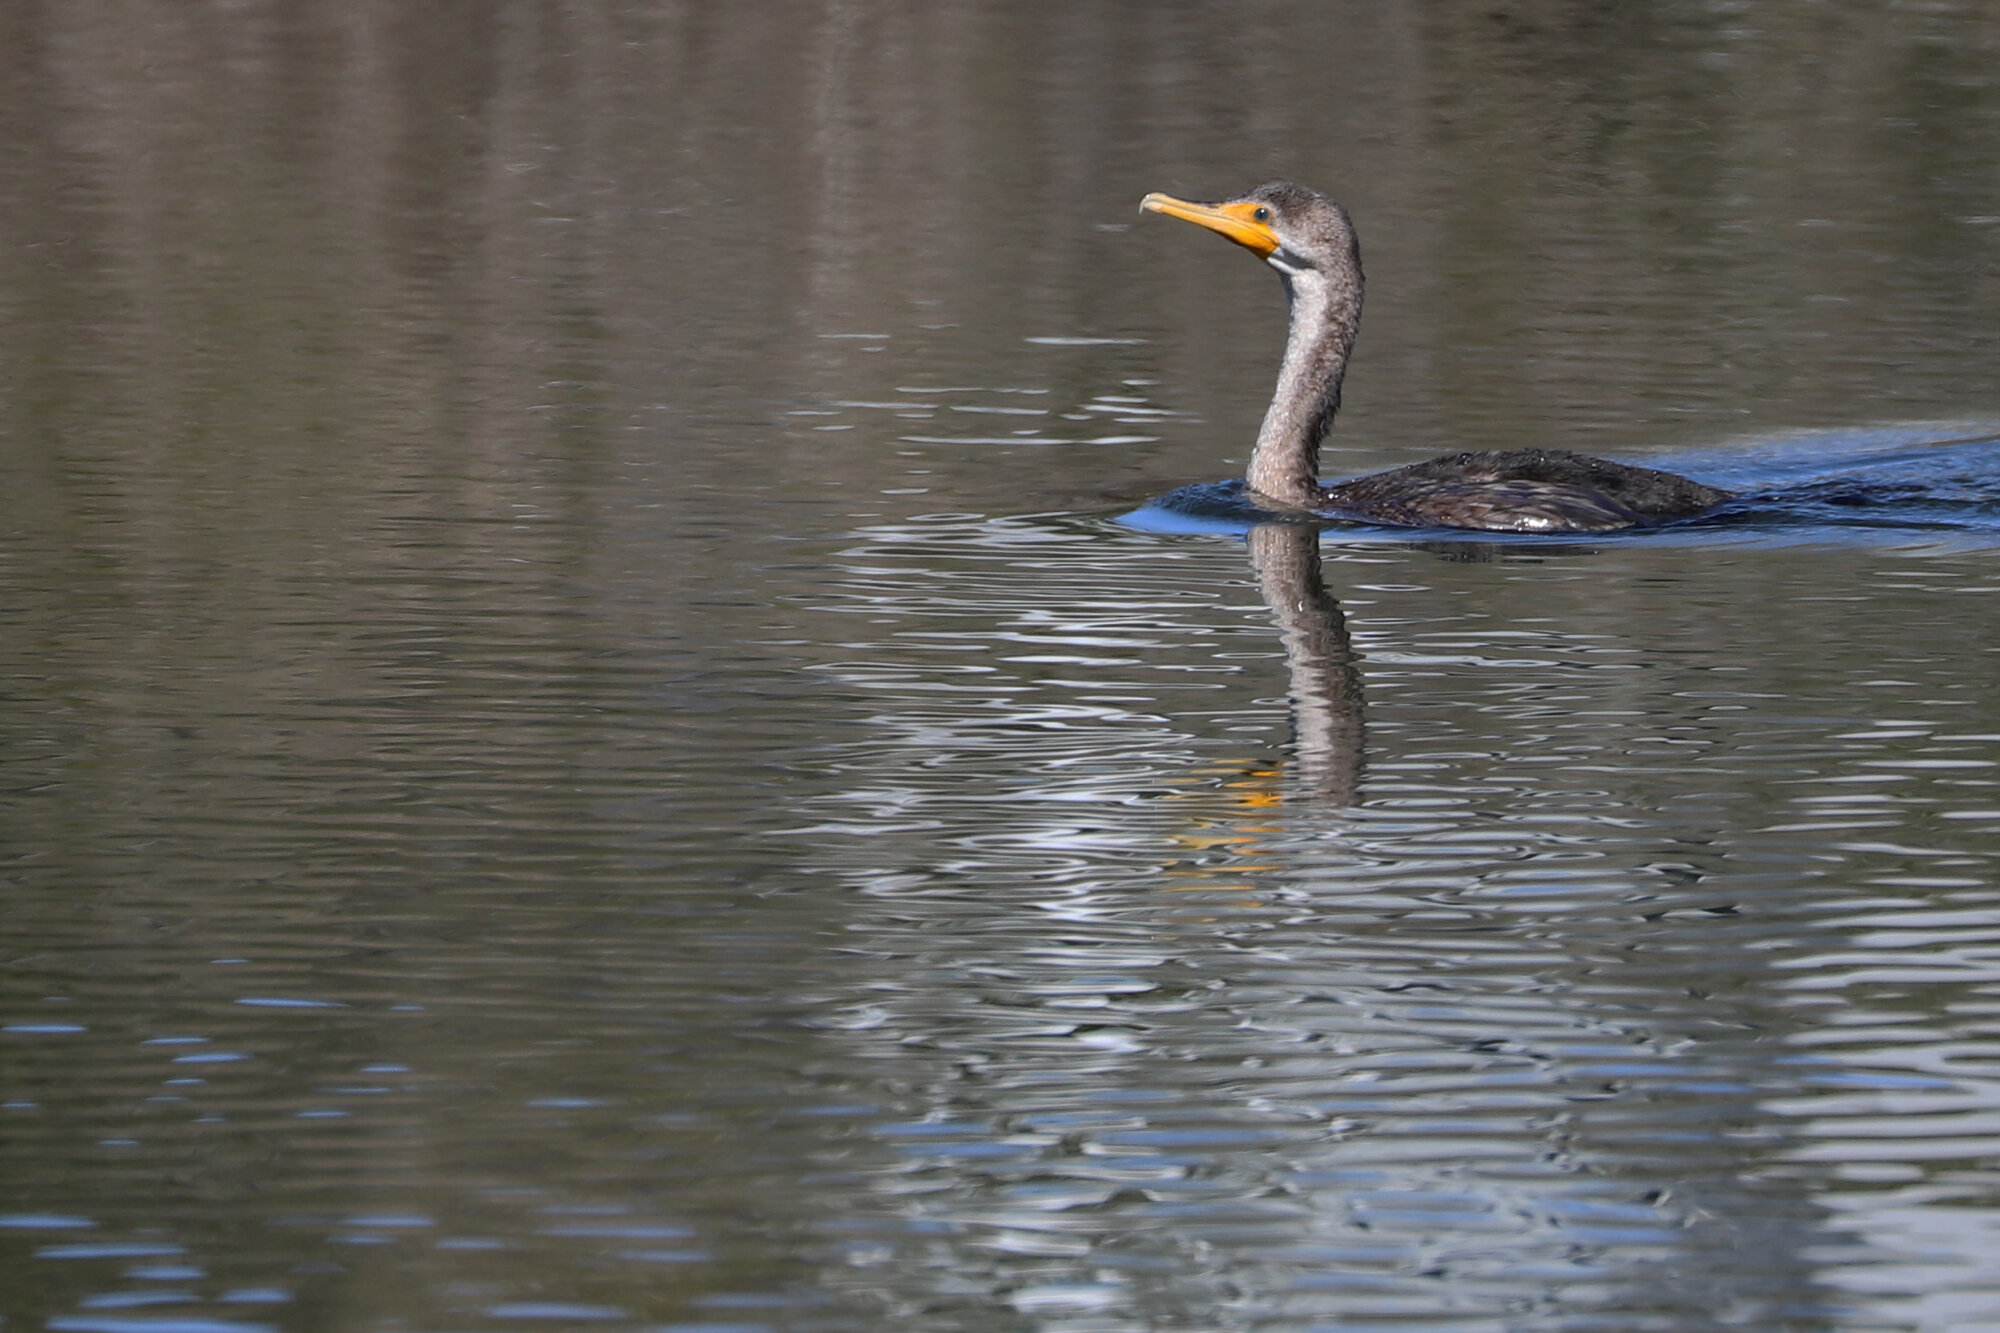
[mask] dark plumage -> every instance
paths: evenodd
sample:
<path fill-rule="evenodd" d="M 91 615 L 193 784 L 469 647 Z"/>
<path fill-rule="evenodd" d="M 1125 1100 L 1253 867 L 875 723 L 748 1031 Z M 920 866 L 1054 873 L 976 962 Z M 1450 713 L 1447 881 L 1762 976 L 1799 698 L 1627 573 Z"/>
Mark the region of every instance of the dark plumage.
<path fill-rule="evenodd" d="M 1339 205 L 1309 188 L 1275 181 L 1228 200 L 1206 205 L 1150 193 L 1141 207 L 1197 223 L 1251 250 L 1276 269 L 1284 283 L 1290 304 L 1290 332 L 1277 384 L 1245 476 L 1252 491 L 1278 506 L 1392 524 L 1528 532 L 1591 532 L 1657 524 L 1697 515 L 1731 498 L 1728 492 L 1676 475 L 1559 450 L 1460 453 L 1323 487 L 1317 479 L 1318 449 L 1339 407 L 1341 384 L 1358 329 L 1364 286 L 1358 246 L 1349 217 Z"/>

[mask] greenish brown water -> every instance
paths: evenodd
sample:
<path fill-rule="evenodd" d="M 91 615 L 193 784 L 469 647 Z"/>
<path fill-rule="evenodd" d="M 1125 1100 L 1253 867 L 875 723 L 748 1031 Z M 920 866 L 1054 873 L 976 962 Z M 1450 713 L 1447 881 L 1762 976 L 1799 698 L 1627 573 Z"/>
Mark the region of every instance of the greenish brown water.
<path fill-rule="evenodd" d="M 836 1329 L 1965 1333 L 2000 1311 L 2000 522 L 1988 500 L 2000 458 L 2000 19 L 1983 6 L 1654 5 L 348 4 L 15 6 L 0 22 L 0 921 L 0 1313 L 7 1329 L 108 1333 L 579 1328 L 707 1333 Z M 1243 255 L 1135 209 L 1147 189 L 1214 198 L 1281 174 L 1335 193 L 1356 216 L 1372 289 L 1330 470 L 1362 470 L 1443 448 L 1555 445 L 1686 466 L 1734 485 L 1897 468 L 1936 503 L 1581 545 L 1409 541 L 1295 534 L 1176 530 L 1132 513 L 1169 488 L 1238 471 L 1283 338 L 1277 284 Z"/>

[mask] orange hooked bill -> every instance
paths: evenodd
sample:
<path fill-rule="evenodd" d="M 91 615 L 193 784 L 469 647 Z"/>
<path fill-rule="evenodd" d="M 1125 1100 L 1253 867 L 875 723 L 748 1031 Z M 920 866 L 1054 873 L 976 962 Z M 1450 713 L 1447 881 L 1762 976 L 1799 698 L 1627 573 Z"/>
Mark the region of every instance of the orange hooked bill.
<path fill-rule="evenodd" d="M 1142 200 L 1142 209 L 1179 218 L 1211 230 L 1263 257 L 1268 257 L 1282 246 L 1281 240 L 1269 225 L 1270 207 L 1254 200 L 1233 201 L 1213 204 L 1187 201 L 1154 191 Z"/>

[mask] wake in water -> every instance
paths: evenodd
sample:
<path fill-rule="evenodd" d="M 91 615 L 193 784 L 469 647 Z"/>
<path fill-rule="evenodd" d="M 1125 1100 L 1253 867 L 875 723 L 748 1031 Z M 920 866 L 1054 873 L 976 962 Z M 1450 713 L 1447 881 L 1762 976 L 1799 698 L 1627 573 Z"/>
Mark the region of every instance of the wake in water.
<path fill-rule="evenodd" d="M 1240 479 L 1178 488 L 1121 519 L 1126 526 L 1162 532 L 1241 532 L 1259 523 L 1282 522 L 1313 526 L 1348 537 L 1435 541 L 1589 544 L 1617 541 L 1939 544 L 1957 548 L 2000 546 L 2000 425 L 1983 422 L 1880 427 L 1809 434 L 1643 461 L 1695 476 L 1736 493 L 1734 499 L 1698 517 L 1650 528 L 1561 536 L 1385 526 L 1273 511 L 1262 507 Z"/>

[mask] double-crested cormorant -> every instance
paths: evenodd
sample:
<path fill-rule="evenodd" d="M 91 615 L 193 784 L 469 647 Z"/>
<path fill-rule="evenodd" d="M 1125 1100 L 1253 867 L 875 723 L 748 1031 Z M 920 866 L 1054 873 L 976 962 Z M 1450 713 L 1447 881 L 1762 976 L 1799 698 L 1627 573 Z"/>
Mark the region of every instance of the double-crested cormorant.
<path fill-rule="evenodd" d="M 1399 525 L 1525 532 L 1592 532 L 1659 524 L 1697 515 L 1731 498 L 1729 493 L 1677 475 L 1552 449 L 1460 453 L 1323 487 L 1317 477 L 1318 448 L 1340 403 L 1341 383 L 1358 328 L 1364 287 L 1358 245 L 1345 209 L 1312 189 L 1274 181 L 1217 204 L 1188 202 L 1158 193 L 1147 194 L 1142 208 L 1195 222 L 1256 253 L 1280 274 L 1290 301 L 1290 330 L 1276 391 L 1253 450 L 1246 478 L 1251 491 L 1278 507 Z"/>

